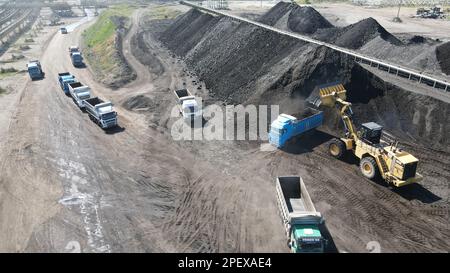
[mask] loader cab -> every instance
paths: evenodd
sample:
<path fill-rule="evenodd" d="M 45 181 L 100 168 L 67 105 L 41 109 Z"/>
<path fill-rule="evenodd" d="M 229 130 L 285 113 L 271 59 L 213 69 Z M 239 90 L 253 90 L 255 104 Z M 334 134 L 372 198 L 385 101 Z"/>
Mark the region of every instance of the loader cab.
<path fill-rule="evenodd" d="M 383 128 L 382 126 L 374 122 L 370 122 L 362 124 L 358 132 L 358 136 L 364 141 L 371 144 L 379 144 L 380 142 L 381 137 Z"/>

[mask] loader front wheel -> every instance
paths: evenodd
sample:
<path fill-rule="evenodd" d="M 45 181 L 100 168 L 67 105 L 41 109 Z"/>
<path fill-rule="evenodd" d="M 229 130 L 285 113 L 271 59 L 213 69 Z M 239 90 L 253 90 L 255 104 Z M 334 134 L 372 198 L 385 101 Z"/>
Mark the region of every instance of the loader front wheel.
<path fill-rule="evenodd" d="M 361 159 L 360 164 L 360 169 L 363 175 L 367 178 L 373 180 L 378 174 L 378 167 L 376 162 L 374 158 L 372 157 L 365 157 Z"/>
<path fill-rule="evenodd" d="M 339 139 L 333 139 L 330 143 L 328 147 L 329 149 L 329 153 L 334 157 L 340 159 L 338 158 L 342 158 L 346 150 L 345 143 Z"/>

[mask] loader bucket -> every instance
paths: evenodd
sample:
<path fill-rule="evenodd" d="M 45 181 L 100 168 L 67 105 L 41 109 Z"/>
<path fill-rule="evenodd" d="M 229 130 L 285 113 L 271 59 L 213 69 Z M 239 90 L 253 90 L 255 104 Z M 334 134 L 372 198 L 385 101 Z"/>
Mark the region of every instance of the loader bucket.
<path fill-rule="evenodd" d="M 336 104 L 336 99 L 339 98 L 346 101 L 346 91 L 344 87 L 341 83 L 329 83 L 322 85 L 316 87 L 308 98 L 307 101 L 318 107 L 322 104 L 328 107 L 332 107 Z"/>

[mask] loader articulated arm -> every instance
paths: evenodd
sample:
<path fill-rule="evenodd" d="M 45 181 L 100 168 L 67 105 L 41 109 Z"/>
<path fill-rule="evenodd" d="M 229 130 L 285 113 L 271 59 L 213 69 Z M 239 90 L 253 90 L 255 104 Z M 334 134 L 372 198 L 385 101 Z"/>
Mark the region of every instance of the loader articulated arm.
<path fill-rule="evenodd" d="M 345 101 L 337 97 L 336 102 L 336 108 L 338 108 L 339 112 L 345 128 L 346 130 L 346 137 L 356 140 L 358 139 L 357 132 L 353 123 L 352 117 L 353 113 L 351 107 L 351 103 Z"/>
<path fill-rule="evenodd" d="M 351 107 L 351 103 L 346 101 L 346 91 L 344 87 L 341 83 L 333 83 L 331 84 L 317 86 L 315 92 L 319 92 L 319 97 L 315 101 L 316 106 L 324 105 L 328 107 L 336 107 L 338 110 L 345 127 L 346 131 L 346 137 L 356 140 L 358 139 L 357 133 L 352 119 L 353 113 Z"/>

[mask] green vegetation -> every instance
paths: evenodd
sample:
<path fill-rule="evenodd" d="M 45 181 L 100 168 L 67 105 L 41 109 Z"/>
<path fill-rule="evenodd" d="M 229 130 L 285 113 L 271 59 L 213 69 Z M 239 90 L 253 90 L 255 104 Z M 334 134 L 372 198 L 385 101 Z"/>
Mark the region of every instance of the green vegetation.
<path fill-rule="evenodd" d="M 182 13 L 179 9 L 178 11 L 174 6 L 159 6 L 157 7 L 152 8 L 146 13 L 150 18 L 151 19 L 155 20 L 164 19 L 172 19 L 176 17 Z"/>
<path fill-rule="evenodd" d="M 18 73 L 18 70 L 14 68 L 0 68 L 0 79 L 3 79 L 14 75 Z"/>
<path fill-rule="evenodd" d="M 113 19 L 119 17 L 129 18 L 135 9 L 131 6 L 127 5 L 119 5 L 111 8 L 101 13 L 96 23 L 89 28 L 83 33 L 84 39 L 86 46 L 93 48 L 101 46 L 105 46 L 105 43 L 110 41 L 112 36 L 113 38 L 117 26 Z M 128 27 L 129 21 L 124 27 Z"/>
<path fill-rule="evenodd" d="M 121 63 L 115 43 L 116 39 L 116 30 L 119 28 L 129 28 L 131 23 L 130 18 L 135 8 L 129 5 L 119 5 L 110 8 L 101 13 L 97 21 L 83 33 L 83 42 L 85 53 L 85 57 L 96 73 L 99 73 L 101 78 L 104 78 L 108 76 L 115 77 L 120 69 Z"/>
<path fill-rule="evenodd" d="M 0 74 L 14 73 L 18 72 L 18 70 L 12 67 L 8 68 L 0 68 Z"/>
<path fill-rule="evenodd" d="M 0 88 L 0 95 L 4 94 L 8 91 L 7 90 L 1 87 Z"/>

